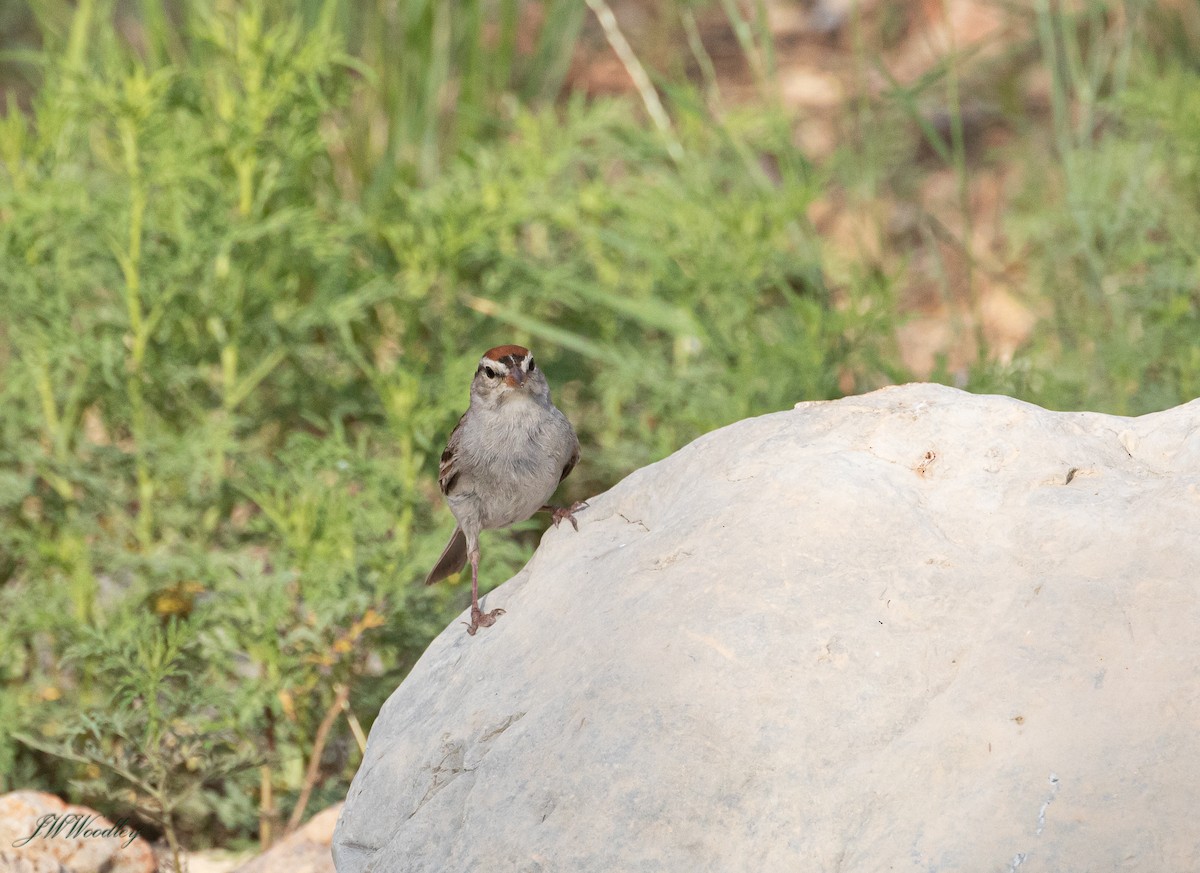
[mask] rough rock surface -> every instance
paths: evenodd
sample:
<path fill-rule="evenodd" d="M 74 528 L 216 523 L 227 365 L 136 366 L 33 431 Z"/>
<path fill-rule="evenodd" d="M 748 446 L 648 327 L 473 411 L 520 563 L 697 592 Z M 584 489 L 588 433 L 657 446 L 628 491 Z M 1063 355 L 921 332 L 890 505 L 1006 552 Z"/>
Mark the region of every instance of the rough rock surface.
<path fill-rule="evenodd" d="M 113 830 L 115 824 L 89 808 L 67 804 L 57 796 L 37 791 L 16 791 L 0 796 L 0 873 L 153 873 L 158 867 L 150 845 L 140 837 L 135 838 L 131 828 L 124 826 L 124 833 L 97 837 L 94 832 Z"/>
<path fill-rule="evenodd" d="M 1200 401 L 1139 419 L 1048 411 L 1005 397 L 975 396 L 937 385 L 909 385 L 747 420 L 710 434 L 589 501 L 577 532 L 551 529 L 527 567 L 486 599 L 508 613 L 474 638 L 455 622 L 434 643 L 379 715 L 334 836 L 338 873 L 429 871 L 884 871 L 1200 871 Z"/>

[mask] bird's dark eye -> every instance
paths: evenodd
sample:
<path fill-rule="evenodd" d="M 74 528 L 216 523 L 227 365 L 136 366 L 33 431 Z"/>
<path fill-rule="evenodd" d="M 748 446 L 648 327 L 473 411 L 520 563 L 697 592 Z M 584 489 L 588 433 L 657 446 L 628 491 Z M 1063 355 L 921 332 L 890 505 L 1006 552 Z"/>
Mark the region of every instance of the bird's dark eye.
<path fill-rule="evenodd" d="M 532 358 L 530 357 L 528 367 L 528 372 L 533 373 L 536 369 L 536 365 Z"/>
<path fill-rule="evenodd" d="M 496 378 L 496 371 L 489 367 L 485 367 L 484 372 L 488 378 Z"/>

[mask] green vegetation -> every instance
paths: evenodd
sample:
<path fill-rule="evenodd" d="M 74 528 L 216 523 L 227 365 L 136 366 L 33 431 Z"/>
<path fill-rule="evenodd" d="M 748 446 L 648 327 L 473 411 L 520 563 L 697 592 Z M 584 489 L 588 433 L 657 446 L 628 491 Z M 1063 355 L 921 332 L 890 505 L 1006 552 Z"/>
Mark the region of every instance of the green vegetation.
<path fill-rule="evenodd" d="M 1049 311 L 1020 364 L 1025 369 L 1017 389 L 1033 400 L 1055 408 L 1084 408 L 1136 416 L 1200 397 L 1200 246 L 1197 242 L 1200 201 L 1196 160 L 1200 152 L 1200 45 L 1178 45 L 1179 54 L 1149 53 L 1147 44 L 1181 32 L 1182 23 L 1148 2 L 1122 6 L 1133 27 L 1106 28 L 1105 5 L 1095 4 L 1076 20 L 1056 18 L 1043 8 L 1037 20 L 1038 43 L 1053 74 L 1051 128 L 1053 166 L 1031 164 L 1030 194 L 1011 223 L 1015 236 L 1029 248 L 1030 279 Z"/>
<path fill-rule="evenodd" d="M 903 190 L 925 146 L 963 182 L 973 171 L 956 107 L 971 84 L 951 61 L 917 86 L 849 106 L 859 130 L 830 159 L 813 163 L 796 145 L 771 83 L 773 58 L 761 19 L 722 2 L 761 88 L 753 105 L 712 110 L 716 82 L 700 54 L 701 83 L 660 75 L 668 127 L 647 119 L 643 99 L 586 100 L 561 88 L 588 7 L 576 2 L 544 2 L 535 28 L 523 3 L 199 2 L 46 1 L 0 21 L 12 36 L 0 79 L 10 89 L 0 137 L 0 790 L 39 786 L 141 821 L 190 846 L 278 833 L 303 796 L 310 811 L 341 797 L 360 757 L 356 736 L 431 639 L 464 606 L 461 587 L 418 585 L 453 526 L 436 487 L 436 464 L 481 350 L 511 340 L 534 347 L 584 444 L 584 461 L 565 487 L 568 499 L 591 495 L 712 428 L 807 399 L 832 398 L 909 378 L 896 355 L 900 269 L 830 248 L 805 217 L 815 199 Z M 1007 230 L 1025 253 L 1021 295 L 1046 315 L 1009 365 L 993 363 L 984 347 L 962 378 L 970 389 L 1007 391 L 1051 407 L 1144 413 L 1200 394 L 1199 252 L 1200 72 L 1190 46 L 1160 44 L 1172 23 L 1143 19 L 1134 3 L 1120 26 L 1099 5 L 1072 19 L 1041 9 L 1033 47 L 1052 72 L 1050 123 L 1024 129 L 1007 158 L 1024 166 L 1030 194 L 1016 203 Z M 488 539 L 485 585 L 507 579 L 531 553 L 541 522 Z M 685 53 L 695 5 L 660 4 L 675 17 Z M 948 134 L 923 121 L 930 102 L 952 108 Z"/>

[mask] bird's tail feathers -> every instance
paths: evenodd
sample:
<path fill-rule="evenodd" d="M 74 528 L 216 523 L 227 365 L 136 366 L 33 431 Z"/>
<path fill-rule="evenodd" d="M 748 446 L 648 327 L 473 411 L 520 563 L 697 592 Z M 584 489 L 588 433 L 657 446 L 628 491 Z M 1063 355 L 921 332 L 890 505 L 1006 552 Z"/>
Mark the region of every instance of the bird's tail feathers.
<path fill-rule="evenodd" d="M 426 585 L 431 585 L 459 572 L 464 568 L 467 562 L 467 544 L 465 535 L 460 527 L 456 528 L 439 559 L 424 581 Z"/>

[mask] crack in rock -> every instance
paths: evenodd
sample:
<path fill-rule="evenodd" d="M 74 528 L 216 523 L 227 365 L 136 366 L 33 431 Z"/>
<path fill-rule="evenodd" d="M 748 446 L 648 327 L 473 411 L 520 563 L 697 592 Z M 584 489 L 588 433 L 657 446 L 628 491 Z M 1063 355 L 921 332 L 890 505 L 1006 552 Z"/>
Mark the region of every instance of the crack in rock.
<path fill-rule="evenodd" d="M 485 744 L 490 747 L 494 740 L 507 730 L 518 721 L 525 716 L 526 712 L 519 712 L 509 716 L 501 723 L 482 734 L 477 741 L 477 745 L 481 745 Z"/>
<path fill-rule="evenodd" d="M 631 519 L 623 513 L 618 513 L 618 515 L 628 523 L 639 525 L 644 531 L 649 532 L 649 529 L 645 523 L 639 519 Z"/>
<path fill-rule="evenodd" d="M 431 769 L 432 781 L 408 818 L 415 816 L 427 802 L 464 772 L 468 772 L 463 766 L 465 755 L 461 744 L 449 741 L 449 734 L 444 734 L 443 739 L 443 755 L 441 760 Z"/>
<path fill-rule="evenodd" d="M 1054 799 L 1059 788 L 1059 778 L 1055 773 L 1051 773 L 1049 777 L 1050 790 L 1038 813 L 1036 834 L 1040 836 L 1045 828 L 1045 818 L 1048 807 Z"/>
<path fill-rule="evenodd" d="M 497 724 L 483 731 L 469 749 L 461 742 L 451 740 L 449 733 L 443 734 L 442 745 L 442 757 L 431 769 L 431 783 L 409 816 L 410 819 L 417 814 L 425 804 L 464 773 L 474 772 L 480 760 L 487 755 L 496 739 L 527 714 L 519 712 L 509 716 Z M 466 761 L 468 750 L 472 753 L 474 766 L 466 767 Z"/>

